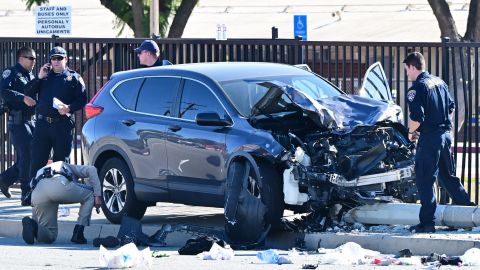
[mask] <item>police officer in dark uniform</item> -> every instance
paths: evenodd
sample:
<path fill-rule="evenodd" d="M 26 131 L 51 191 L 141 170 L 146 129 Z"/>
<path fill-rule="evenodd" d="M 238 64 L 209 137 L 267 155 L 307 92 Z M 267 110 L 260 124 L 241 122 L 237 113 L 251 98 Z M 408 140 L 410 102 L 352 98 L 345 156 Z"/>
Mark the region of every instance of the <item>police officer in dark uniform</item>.
<path fill-rule="evenodd" d="M 26 92 L 31 96 L 38 95 L 38 103 L 36 109 L 36 128 L 33 136 L 32 159 L 30 169 L 30 179 L 34 177 L 37 171 L 41 168 L 46 165 L 51 151 L 53 148 L 53 161 L 62 161 L 69 162 L 69 157 L 72 149 L 74 122 L 74 113 L 79 110 L 83 109 L 87 101 L 85 86 L 83 81 L 80 75 L 66 66 L 68 60 L 66 51 L 61 47 L 55 47 L 49 52 L 50 63 L 43 65 L 38 74 L 38 77 L 32 82 L 31 86 Z"/>
<path fill-rule="evenodd" d="M 138 56 L 141 68 L 144 68 L 158 66 L 162 66 L 163 61 L 159 58 L 160 51 L 158 46 L 156 42 L 152 40 L 146 40 L 144 41 L 143 41 L 140 47 L 134 49 L 134 51 L 137 55 Z"/>
<path fill-rule="evenodd" d="M 418 51 L 409 54 L 403 62 L 407 75 L 414 82 L 407 94 L 410 112 L 409 129 L 409 139 L 414 140 L 418 139 L 415 160 L 416 183 L 420 197 L 421 205 L 419 216 L 420 224 L 410 227 L 410 231 L 419 233 L 426 232 L 435 232 L 434 216 L 436 209 L 436 200 L 433 190 L 434 183 L 438 177 L 440 185 L 444 187 L 454 202 L 459 205 L 472 205 L 468 196 L 458 177 L 455 176 L 455 167 L 451 149 L 452 140 L 451 131 L 452 125 L 451 118 L 455 108 L 455 104 L 449 93 L 447 84 L 439 78 L 431 75 L 425 71 L 425 59 Z"/>
<path fill-rule="evenodd" d="M 32 119 L 34 112 L 35 100 L 25 94 L 26 86 L 35 78 L 32 72 L 36 59 L 35 51 L 29 47 L 22 47 L 16 52 L 17 60 L 17 64 L 4 70 L 2 74 L 0 85 L 0 94 L 4 103 L 8 109 L 8 127 L 16 153 L 16 163 L 1 174 L 0 175 L 0 190 L 6 197 L 10 197 L 9 188 L 13 183 L 20 179 L 22 195 L 24 197 L 30 189 L 29 185 L 30 153 L 30 147 L 34 130 L 34 123 Z"/>

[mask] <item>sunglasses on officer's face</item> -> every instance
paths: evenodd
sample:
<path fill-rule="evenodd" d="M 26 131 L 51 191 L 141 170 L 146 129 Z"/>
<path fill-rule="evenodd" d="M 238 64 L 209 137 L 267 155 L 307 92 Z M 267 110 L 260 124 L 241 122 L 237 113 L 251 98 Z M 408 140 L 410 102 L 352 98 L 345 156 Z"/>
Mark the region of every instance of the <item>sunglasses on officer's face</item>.
<path fill-rule="evenodd" d="M 32 61 L 36 60 L 36 58 L 32 56 L 21 56 L 24 58 L 28 59 Z"/>
<path fill-rule="evenodd" d="M 62 56 L 54 56 L 50 58 L 50 60 L 57 61 L 61 61 L 65 58 Z"/>

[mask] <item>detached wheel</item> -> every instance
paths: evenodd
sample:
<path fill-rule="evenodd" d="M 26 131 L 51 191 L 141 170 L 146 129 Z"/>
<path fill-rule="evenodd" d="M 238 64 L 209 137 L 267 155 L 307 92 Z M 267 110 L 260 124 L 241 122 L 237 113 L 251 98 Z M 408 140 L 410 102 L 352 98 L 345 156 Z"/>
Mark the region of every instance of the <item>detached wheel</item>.
<path fill-rule="evenodd" d="M 283 215 L 284 205 L 283 193 L 281 183 L 281 178 L 273 166 L 266 162 L 258 162 L 259 175 L 258 176 L 249 161 L 245 160 L 238 160 L 231 163 L 228 170 L 225 211 L 226 222 L 225 223 L 225 231 L 231 241 L 238 243 L 254 243 L 258 241 L 262 235 L 267 231 L 269 227 L 275 227 L 280 221 Z"/>
<path fill-rule="evenodd" d="M 105 162 L 100 173 L 100 180 L 102 184 L 103 198 L 102 209 L 104 214 L 109 221 L 115 224 L 119 224 L 122 218 L 125 214 L 140 220 L 144 215 L 147 207 L 146 204 L 137 200 L 134 191 L 134 185 L 131 173 L 126 163 L 122 160 L 118 158 L 111 158 Z"/>

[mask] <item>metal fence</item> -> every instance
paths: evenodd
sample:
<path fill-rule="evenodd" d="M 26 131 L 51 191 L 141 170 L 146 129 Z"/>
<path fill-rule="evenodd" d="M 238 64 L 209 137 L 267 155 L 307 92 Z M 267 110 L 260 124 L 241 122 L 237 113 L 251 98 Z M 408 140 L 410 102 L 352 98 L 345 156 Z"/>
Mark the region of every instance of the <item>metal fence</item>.
<path fill-rule="evenodd" d="M 392 90 L 396 95 L 396 102 L 404 108 L 404 119 L 408 119 L 408 111 L 405 94 L 410 84 L 404 71 L 402 61 L 410 51 L 420 51 L 426 57 L 426 67 L 429 72 L 443 78 L 448 82 L 455 95 L 458 108 L 455 114 L 455 127 L 456 133 L 454 147 L 455 155 L 458 165 L 459 174 L 473 200 L 478 204 L 479 188 L 478 183 L 479 173 L 477 144 L 479 140 L 479 132 L 476 123 L 478 116 L 478 85 L 475 79 L 478 75 L 478 50 L 480 44 L 472 43 L 452 43 L 447 41 L 435 43 L 377 42 L 323 42 L 291 40 L 240 40 L 234 39 L 223 41 L 207 39 L 157 39 L 161 52 L 161 57 L 175 64 L 228 61 L 244 61 L 271 62 L 291 64 L 308 64 L 312 70 L 335 84 L 347 93 L 356 93 L 356 89 L 361 85 L 364 73 L 370 64 L 379 61 L 384 68 Z M 0 69 L 16 64 L 15 51 L 22 46 L 27 45 L 35 49 L 38 58 L 35 73 L 48 59 L 48 51 L 57 44 L 66 48 L 69 56 L 69 67 L 80 72 L 87 86 L 89 99 L 95 94 L 114 72 L 136 68 L 139 62 L 133 51 L 144 40 L 140 39 L 114 39 L 36 38 L 0 38 Z M 0 140 L 4 149 L 0 154 L 0 169 L 4 170 L 6 166 L 12 164 L 14 159 L 14 152 L 11 146 L 4 116 L 0 118 Z M 78 113 L 75 135 L 79 135 L 85 118 L 82 113 Z M 84 163 L 77 147 L 74 151 L 73 163 Z"/>

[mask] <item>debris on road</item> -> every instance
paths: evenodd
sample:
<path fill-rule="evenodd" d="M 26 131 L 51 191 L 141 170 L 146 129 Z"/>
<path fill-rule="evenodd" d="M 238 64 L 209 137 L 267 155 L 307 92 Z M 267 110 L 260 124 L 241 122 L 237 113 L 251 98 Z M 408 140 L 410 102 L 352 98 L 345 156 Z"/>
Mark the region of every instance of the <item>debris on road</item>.
<path fill-rule="evenodd" d="M 134 243 L 130 243 L 123 246 L 116 250 L 112 251 L 108 250 L 102 246 L 100 246 L 100 255 L 99 257 L 100 267 L 111 268 L 128 268 L 132 267 L 145 268 L 150 269 L 153 263 L 152 255 L 149 246 L 141 251 L 139 251 Z"/>
<path fill-rule="evenodd" d="M 205 251 L 197 255 L 200 259 L 205 260 L 231 260 L 235 255 L 233 250 L 229 245 L 225 245 L 225 247 L 220 247 L 217 243 L 214 243 L 209 251 Z"/>

